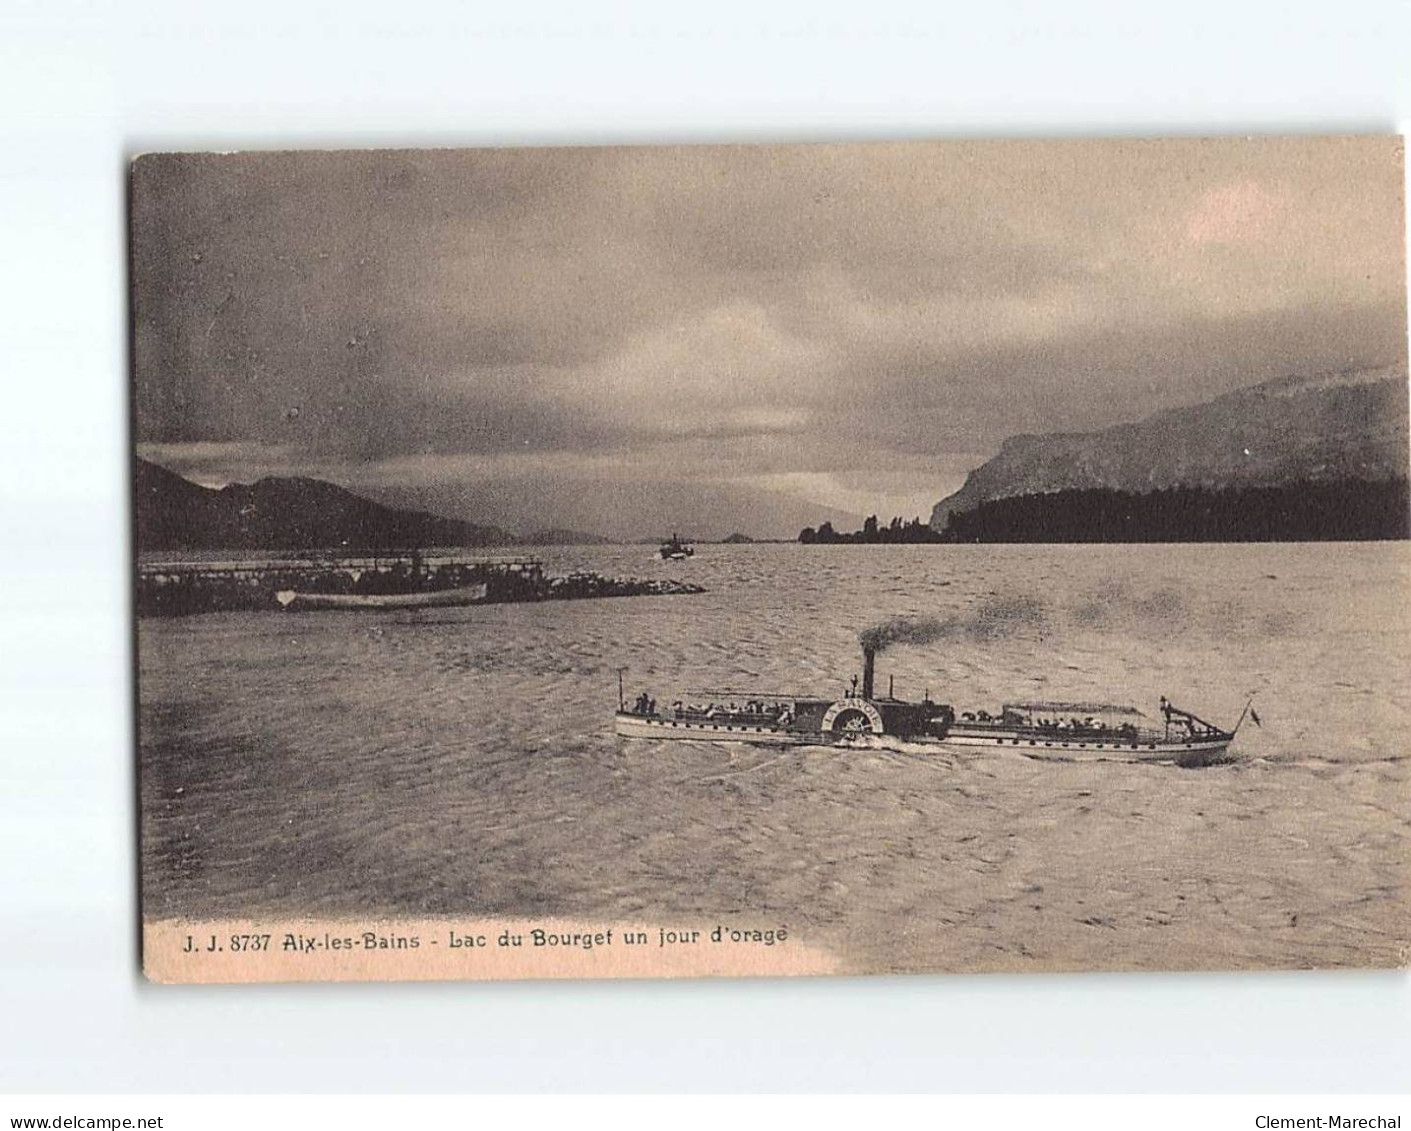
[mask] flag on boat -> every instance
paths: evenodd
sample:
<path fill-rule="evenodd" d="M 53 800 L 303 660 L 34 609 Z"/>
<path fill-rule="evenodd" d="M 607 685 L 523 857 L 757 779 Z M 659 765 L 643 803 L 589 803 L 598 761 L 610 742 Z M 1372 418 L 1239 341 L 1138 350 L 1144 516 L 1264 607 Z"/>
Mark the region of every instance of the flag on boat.
<path fill-rule="evenodd" d="M 1250 719 L 1256 726 L 1260 726 L 1262 729 L 1262 723 L 1256 711 L 1251 707 L 1249 713 Z"/>

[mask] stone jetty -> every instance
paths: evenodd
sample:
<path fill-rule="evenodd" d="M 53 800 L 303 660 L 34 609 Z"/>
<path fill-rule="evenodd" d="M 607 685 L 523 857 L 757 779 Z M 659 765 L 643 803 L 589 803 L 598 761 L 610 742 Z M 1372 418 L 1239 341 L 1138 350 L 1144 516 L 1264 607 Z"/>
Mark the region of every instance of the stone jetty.
<path fill-rule="evenodd" d="M 216 561 L 149 563 L 138 566 L 134 603 L 138 616 L 175 616 L 224 611 L 279 611 L 289 604 L 289 594 L 383 597 L 462 591 L 478 595 L 472 604 L 698 594 L 705 591 L 701 586 L 672 579 L 613 578 L 586 571 L 551 576 L 537 560 L 467 562 L 429 559 L 415 553 L 403 555 L 223 562 Z"/>

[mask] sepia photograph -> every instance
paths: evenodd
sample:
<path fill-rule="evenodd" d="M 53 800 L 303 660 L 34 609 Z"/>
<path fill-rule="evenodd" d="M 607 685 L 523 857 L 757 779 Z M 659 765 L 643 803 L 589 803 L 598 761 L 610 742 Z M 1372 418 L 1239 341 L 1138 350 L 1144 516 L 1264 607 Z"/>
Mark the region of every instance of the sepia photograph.
<path fill-rule="evenodd" d="M 1411 592 L 1404 149 L 1399 135 L 147 153 L 129 166 L 133 573 L 143 969 L 157 983 L 1406 967 L 1411 954 Z"/>

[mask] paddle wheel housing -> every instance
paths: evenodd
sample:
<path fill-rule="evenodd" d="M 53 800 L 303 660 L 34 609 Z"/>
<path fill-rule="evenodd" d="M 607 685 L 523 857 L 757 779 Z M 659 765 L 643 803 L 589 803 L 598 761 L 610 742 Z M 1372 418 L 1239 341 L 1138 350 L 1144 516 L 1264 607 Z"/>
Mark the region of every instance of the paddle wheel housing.
<path fill-rule="evenodd" d="M 869 700 L 858 698 L 848 698 L 833 703 L 824 714 L 821 723 L 821 730 L 826 733 L 841 734 L 883 734 L 886 730 L 882 713 Z"/>

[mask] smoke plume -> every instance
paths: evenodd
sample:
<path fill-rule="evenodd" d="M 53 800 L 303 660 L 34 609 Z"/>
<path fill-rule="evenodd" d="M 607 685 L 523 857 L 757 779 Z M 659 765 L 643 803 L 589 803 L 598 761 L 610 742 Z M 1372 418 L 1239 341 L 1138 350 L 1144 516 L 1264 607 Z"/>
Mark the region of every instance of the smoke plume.
<path fill-rule="evenodd" d="M 1049 617 L 1044 604 L 1037 598 L 1025 595 L 989 598 L 970 612 L 953 614 L 946 618 L 900 616 L 887 619 L 864 630 L 858 636 L 863 650 L 878 653 L 896 644 L 923 645 L 951 640 L 964 639 L 984 642 L 1007 638 L 1024 631 L 1041 631 L 1047 626 Z"/>
<path fill-rule="evenodd" d="M 1141 635 L 1168 639 L 1175 632 L 1217 632 L 1223 636 L 1243 629 L 1274 637 L 1289 634 L 1295 621 L 1292 614 L 1283 609 L 1252 620 L 1246 607 L 1238 603 L 1193 608 L 1179 590 L 1169 587 L 1134 592 L 1125 582 L 1108 580 L 1076 593 L 1067 601 L 1051 604 L 1030 593 L 992 596 L 967 609 L 944 616 L 897 616 L 876 623 L 858 634 L 862 648 L 875 654 L 897 644 L 924 645 L 952 641 L 984 644 L 1008 639 L 1026 633 L 1037 635 L 1053 632 Z"/>

